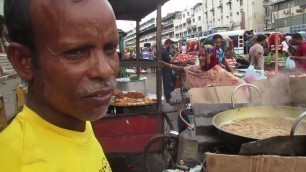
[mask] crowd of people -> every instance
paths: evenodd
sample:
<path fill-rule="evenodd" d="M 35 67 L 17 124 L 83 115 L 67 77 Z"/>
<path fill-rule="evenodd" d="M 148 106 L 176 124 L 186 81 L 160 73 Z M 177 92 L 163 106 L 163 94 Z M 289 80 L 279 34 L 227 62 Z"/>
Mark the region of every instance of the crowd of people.
<path fill-rule="evenodd" d="M 162 49 L 162 59 L 165 66 L 162 71 L 163 77 L 164 94 L 168 103 L 174 103 L 171 99 L 171 93 L 174 89 L 175 81 L 175 72 L 186 74 L 186 80 L 189 88 L 204 87 L 212 85 L 236 85 L 244 83 L 243 80 L 236 77 L 233 70 L 229 66 L 224 57 L 226 53 L 223 46 L 222 48 L 223 37 L 216 33 L 213 37 L 214 46 L 202 46 L 195 51 L 198 53 L 196 59 L 199 63 L 196 65 L 194 60 L 188 60 L 184 62 L 183 66 L 180 66 L 173 64 L 175 56 L 170 50 L 172 42 L 170 39 L 167 39 Z M 301 34 L 299 33 L 288 35 L 285 36 L 281 43 L 281 51 L 290 58 L 294 60 L 296 64 L 296 70 L 302 70 L 306 71 L 306 43 Z M 254 34 L 250 38 L 249 59 L 250 65 L 253 65 L 255 70 L 264 70 L 264 57 L 271 51 L 271 47 L 268 42 L 268 37 L 263 34 Z M 184 42 L 180 48 L 179 52 L 182 54 L 190 53 L 191 48 L 192 50 L 191 54 L 195 52 L 191 43 L 187 46 Z M 199 47 L 199 43 L 194 45 Z"/>
<path fill-rule="evenodd" d="M 195 65 L 195 61 L 193 60 L 186 61 L 189 65 L 184 67 L 172 64 L 174 58 L 170 56 L 171 54 L 169 50 L 171 44 L 173 43 L 170 39 L 166 40 L 164 45 L 162 49 L 162 61 L 165 66 L 162 71 L 163 77 L 164 94 L 167 102 L 171 104 L 176 102 L 171 101 L 171 91 L 173 91 L 173 83 L 171 78 L 172 76 L 172 71 L 174 71 L 186 74 L 186 79 L 188 88 L 193 88 L 213 86 L 226 86 L 237 85 L 245 83 L 243 80 L 233 75 L 234 71 L 230 68 L 226 60 L 221 46 L 223 41 L 222 35 L 217 34 L 213 36 L 214 46 L 209 48 L 204 47 L 199 47 L 197 58 L 199 61 L 199 65 Z"/>

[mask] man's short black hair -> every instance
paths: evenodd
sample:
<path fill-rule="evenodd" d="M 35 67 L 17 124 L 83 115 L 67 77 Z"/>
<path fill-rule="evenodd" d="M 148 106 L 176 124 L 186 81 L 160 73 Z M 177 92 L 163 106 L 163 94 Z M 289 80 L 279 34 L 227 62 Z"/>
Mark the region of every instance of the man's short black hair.
<path fill-rule="evenodd" d="M 213 40 L 219 39 L 217 38 L 223 39 L 223 38 L 220 34 L 216 34 L 214 35 L 213 36 Z"/>
<path fill-rule="evenodd" d="M 257 42 L 261 42 L 265 40 L 266 40 L 266 36 L 262 34 L 258 34 L 260 35 L 257 35 L 256 40 Z"/>
<path fill-rule="evenodd" d="M 301 34 L 299 33 L 294 33 L 293 35 L 292 33 L 292 38 L 299 39 L 301 39 L 302 41 L 303 38 Z"/>
<path fill-rule="evenodd" d="M 34 49 L 34 45 L 33 32 L 31 24 L 30 13 L 30 4 L 29 0 L 5 0 L 4 5 L 4 10 L 6 26 L 7 26 L 10 38 L 11 38 L 12 42 L 16 42 L 21 44 L 31 49 L 31 50 Z"/>
<path fill-rule="evenodd" d="M 167 39 L 165 42 L 165 44 L 173 44 L 175 42 L 170 39 Z"/>
<path fill-rule="evenodd" d="M 4 3 L 4 13 L 5 21 L 8 31 L 11 42 L 15 42 L 21 44 L 26 47 L 29 48 L 32 53 L 33 62 L 34 66 L 37 66 L 37 62 L 35 52 L 35 47 L 33 30 L 32 28 L 30 15 L 30 0 L 5 0 Z"/>

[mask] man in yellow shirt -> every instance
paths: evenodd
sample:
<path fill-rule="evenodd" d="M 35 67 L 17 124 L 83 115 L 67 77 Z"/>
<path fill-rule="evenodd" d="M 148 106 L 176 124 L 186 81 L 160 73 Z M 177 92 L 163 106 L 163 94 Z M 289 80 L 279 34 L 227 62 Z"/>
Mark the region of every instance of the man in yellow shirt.
<path fill-rule="evenodd" d="M 111 170 L 102 149 L 94 135 L 90 122 L 101 118 L 107 111 L 115 84 L 115 75 L 118 71 L 119 61 L 116 51 L 118 43 L 118 36 L 113 11 L 107 0 L 5 0 L 4 8 L 7 25 L 12 42 L 8 49 L 8 58 L 19 75 L 28 82 L 28 93 L 25 107 L 15 118 L 8 127 L 0 133 L 0 171 L 9 172 L 102 172 Z"/>

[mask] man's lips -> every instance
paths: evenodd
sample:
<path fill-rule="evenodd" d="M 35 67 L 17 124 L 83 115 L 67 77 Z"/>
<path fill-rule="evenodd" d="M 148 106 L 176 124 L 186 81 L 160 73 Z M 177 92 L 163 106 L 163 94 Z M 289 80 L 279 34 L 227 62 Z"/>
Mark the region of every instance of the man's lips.
<path fill-rule="evenodd" d="M 110 100 L 112 95 L 113 95 L 113 90 L 115 89 L 110 87 L 108 88 L 107 88 L 95 90 L 81 97 L 84 98 L 86 100 L 92 101 L 97 103 L 99 104 L 103 103 L 101 104 L 109 103 Z"/>
<path fill-rule="evenodd" d="M 109 94 L 113 92 L 114 88 L 109 87 L 109 88 L 100 89 L 92 91 L 81 97 L 87 98 L 92 97 L 102 97 Z"/>

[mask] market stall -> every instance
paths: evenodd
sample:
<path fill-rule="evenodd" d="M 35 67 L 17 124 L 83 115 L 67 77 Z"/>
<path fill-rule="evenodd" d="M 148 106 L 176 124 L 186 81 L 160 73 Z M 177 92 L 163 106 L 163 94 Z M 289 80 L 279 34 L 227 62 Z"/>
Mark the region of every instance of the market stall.
<path fill-rule="evenodd" d="M 156 95 L 148 95 L 145 91 L 146 79 L 141 77 L 139 70 L 136 71 L 137 75 L 132 77 L 122 78 L 117 78 L 117 88 L 109 109 L 105 117 L 93 123 L 93 127 L 96 135 L 103 148 L 105 153 L 109 155 L 124 155 L 141 153 L 145 144 L 151 137 L 164 132 L 166 126 L 171 128 L 171 124 L 168 118 L 161 110 L 162 85 L 161 78 L 161 67 L 163 66 L 161 63 L 152 61 L 140 60 L 139 55 L 140 54 L 139 41 L 141 33 L 139 31 L 140 29 L 139 24 L 140 20 L 152 12 L 157 9 L 157 41 L 157 51 L 159 51 L 161 47 L 161 6 L 168 0 L 149 0 L 145 1 L 133 0 L 126 0 L 124 1 L 114 0 L 109 1 L 113 8 L 117 20 L 131 20 L 136 21 L 136 59 L 120 59 L 120 67 L 125 68 L 137 68 L 144 67 L 157 68 L 156 77 Z M 158 61 L 160 61 L 161 56 L 157 56 Z"/>

